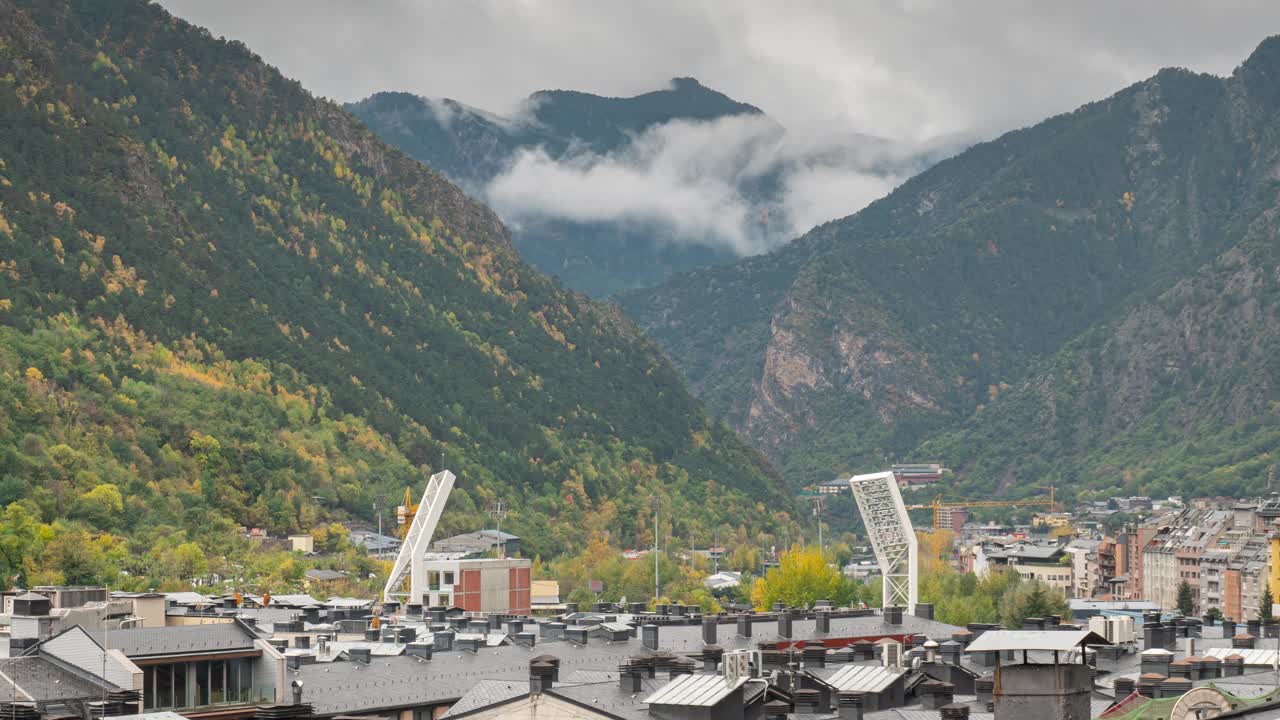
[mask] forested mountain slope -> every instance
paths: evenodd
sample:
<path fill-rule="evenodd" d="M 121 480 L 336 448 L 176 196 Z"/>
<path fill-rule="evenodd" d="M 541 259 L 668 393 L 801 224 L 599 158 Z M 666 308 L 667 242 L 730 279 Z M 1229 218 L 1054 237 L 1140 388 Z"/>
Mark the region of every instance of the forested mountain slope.
<path fill-rule="evenodd" d="M 442 530 L 475 527 L 491 499 L 501 495 L 515 510 L 507 522 L 532 552 L 555 554 L 580 546 L 594 530 L 631 543 L 644 539 L 649 498 L 659 497 L 679 537 L 746 523 L 755 531 L 786 522 L 780 491 L 766 460 L 705 414 L 666 360 L 618 314 L 568 292 L 521 262 L 496 215 L 426 167 L 385 145 L 342 109 L 312 96 L 237 43 L 224 42 L 145 2 L 0 1 L 0 320 L 5 326 L 4 399 L 15 410 L 0 422 L 0 500 L 20 498 L 36 519 L 142 538 L 160 522 L 197 537 L 216 528 L 261 524 L 275 533 L 305 529 L 314 518 L 370 517 L 443 464 L 460 476 Z M 93 492 L 121 495 L 125 510 L 110 519 L 68 513 L 68 503 Z"/>
<path fill-rule="evenodd" d="M 922 173 L 867 209 L 816 229 L 779 251 L 732 266 L 680 276 L 666 286 L 627 295 L 622 305 L 663 345 L 711 407 L 769 450 L 797 480 L 813 481 L 841 471 L 878 466 L 886 458 L 944 461 L 962 471 L 959 491 L 997 489 L 1028 494 L 1045 479 L 1106 484 L 1127 477 L 1140 487 L 1158 486 L 1156 478 L 1133 470 L 1157 467 L 1169 451 L 1234 424 L 1267 418 L 1273 384 L 1256 353 L 1280 333 L 1261 295 L 1241 299 L 1240 283 L 1262 290 L 1277 278 L 1258 253 L 1275 239 L 1269 233 L 1280 187 L 1276 126 L 1280 109 L 1280 39 L 1270 39 L 1228 79 L 1168 69 L 1107 99 L 973 148 Z M 1124 446 L 1130 469 L 1098 460 L 1103 448 Z"/>

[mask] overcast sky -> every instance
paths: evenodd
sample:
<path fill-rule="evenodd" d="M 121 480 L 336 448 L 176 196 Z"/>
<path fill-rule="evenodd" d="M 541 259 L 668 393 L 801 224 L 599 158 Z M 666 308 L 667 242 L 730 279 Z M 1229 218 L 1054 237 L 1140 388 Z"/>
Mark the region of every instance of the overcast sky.
<path fill-rule="evenodd" d="M 1227 1 L 981 0 L 811 1 L 691 0 L 160 0 L 173 12 L 220 35 L 239 40 L 318 95 L 349 102 L 386 89 L 455 100 L 501 114 L 512 115 L 532 91 L 559 88 L 623 97 L 666 87 L 672 77 L 691 76 L 737 100 L 754 104 L 787 129 L 784 138 L 768 120 L 731 118 L 708 124 L 674 122 L 638 136 L 631 146 L 604 156 L 549 157 L 536 147 L 520 151 L 503 174 L 474 191 L 518 231 L 524 221 L 541 218 L 651 225 L 655 239 L 725 246 L 744 256 L 771 249 L 819 223 L 854 213 L 924 167 L 935 152 L 947 152 L 1103 98 L 1170 65 L 1226 76 L 1268 35 L 1280 32 L 1280 0 Z M 777 177 L 781 193 L 762 202 L 743 189 L 767 172 Z"/>
<path fill-rule="evenodd" d="M 160 0 L 171 11 L 218 34 L 240 40 L 315 93 L 346 102 L 380 90 L 401 90 L 432 97 L 449 97 L 501 113 L 535 89 L 564 88 L 623 96 L 661 87 L 673 76 L 692 76 L 734 98 L 757 105 L 793 131 L 857 131 L 913 143 L 941 135 L 987 137 L 1107 95 L 1168 65 L 1227 75 L 1267 34 L 1280 33 L 1280 1 L 987 2 L 940 0 L 899 0 L 895 2 L 753 2 L 741 0 L 647 0 L 638 3 L 591 0 L 367 0 Z"/>

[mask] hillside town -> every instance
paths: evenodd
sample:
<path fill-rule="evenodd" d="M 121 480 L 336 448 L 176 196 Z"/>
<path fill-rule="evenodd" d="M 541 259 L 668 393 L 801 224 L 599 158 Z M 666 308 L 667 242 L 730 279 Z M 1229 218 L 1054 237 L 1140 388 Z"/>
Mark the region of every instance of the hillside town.
<path fill-rule="evenodd" d="M 583 604 L 561 600 L 556 582 L 533 578 L 514 534 L 483 530 L 430 541 L 454 481 L 447 471 L 434 476 L 394 545 L 396 561 L 383 595 L 375 598 L 325 595 L 341 573 L 308 571 L 306 593 L 128 592 L 97 586 L 42 586 L 4 591 L 0 628 L 1 716 L 26 719 L 107 717 L 140 720 L 519 718 L 578 718 L 589 720 L 787 719 L 908 720 L 927 718 L 1159 719 L 1195 717 L 1273 718 L 1280 712 L 1280 623 L 1268 605 L 1280 580 L 1274 557 L 1280 553 L 1280 497 L 1251 500 L 1129 498 L 1034 514 L 1029 524 L 976 523 L 952 515 L 953 528 L 912 529 L 895 471 L 845 479 L 860 505 L 877 565 L 852 564 L 883 583 L 884 603 L 840 607 L 828 599 L 717 611 L 657 599 Z M 913 549 L 901 584 L 890 538 L 897 518 L 899 538 L 950 537 L 953 571 L 980 578 L 1003 575 L 1070 599 L 1066 612 L 955 626 L 937 618 L 935 603 L 919 601 Z M 743 581 L 741 573 L 725 571 L 704 578 L 709 588 Z M 313 552 L 310 535 L 288 538 L 296 554 Z M 1134 518 L 1108 533 L 1105 520 L 1119 513 Z"/>

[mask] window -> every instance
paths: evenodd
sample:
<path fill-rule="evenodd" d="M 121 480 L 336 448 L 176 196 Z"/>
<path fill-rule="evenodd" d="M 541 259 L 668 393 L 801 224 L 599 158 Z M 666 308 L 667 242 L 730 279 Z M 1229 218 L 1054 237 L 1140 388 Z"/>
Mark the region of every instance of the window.
<path fill-rule="evenodd" d="M 195 669 L 195 689 L 194 706 L 198 707 L 210 705 L 209 661 L 201 661 L 193 664 Z"/>
<path fill-rule="evenodd" d="M 453 585 L 455 581 L 454 578 L 454 573 L 450 571 L 445 571 L 443 574 L 443 583 L 447 585 Z"/>
<path fill-rule="evenodd" d="M 226 670 L 227 662 L 220 660 L 210 661 L 210 704 L 217 704 L 225 703 L 227 701 L 226 692 Z"/>
<path fill-rule="evenodd" d="M 174 665 L 169 665 L 154 666 L 155 694 L 155 706 L 166 708 L 175 706 L 173 691 L 173 679 Z"/>
<path fill-rule="evenodd" d="M 188 664 L 182 663 L 173 665 L 173 685 L 174 707 L 188 707 L 191 702 L 188 693 Z"/>
<path fill-rule="evenodd" d="M 144 667 L 144 709 L 157 709 L 183 707 L 187 705 L 186 688 L 186 680 L 187 668 L 186 664 L 164 664 Z"/>

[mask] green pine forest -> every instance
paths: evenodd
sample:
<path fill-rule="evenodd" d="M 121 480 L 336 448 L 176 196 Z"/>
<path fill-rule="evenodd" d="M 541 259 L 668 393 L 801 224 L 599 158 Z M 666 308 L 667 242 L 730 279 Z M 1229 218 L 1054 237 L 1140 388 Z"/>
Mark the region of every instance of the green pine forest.
<path fill-rule="evenodd" d="M 261 562 L 248 551 L 241 528 L 260 527 L 275 535 L 319 529 L 325 545 L 357 576 L 375 572 L 331 522 L 375 526 L 374 503 L 388 513 L 409 486 L 419 493 L 429 474 L 445 466 L 459 477 L 438 533 L 470 531 L 490 524 L 484 512 L 499 496 L 514 509 L 502 527 L 523 536 L 525 553 L 550 558 L 580 552 L 596 533 L 620 548 L 652 542 L 650 505 L 660 504 L 663 537 L 688 538 L 704 546 L 716 533 L 766 547 L 797 523 L 789 499 L 766 459 L 705 412 L 667 360 L 615 310 L 567 291 L 521 262 L 497 216 L 425 167 L 383 144 L 347 113 L 288 80 L 239 43 L 218 39 L 146 2 L 0 0 L 0 503 L 0 570 L 13 582 L 107 582 L 140 588 L 182 585 L 208 572 L 255 587 L 297 583 L 305 562 Z"/>

